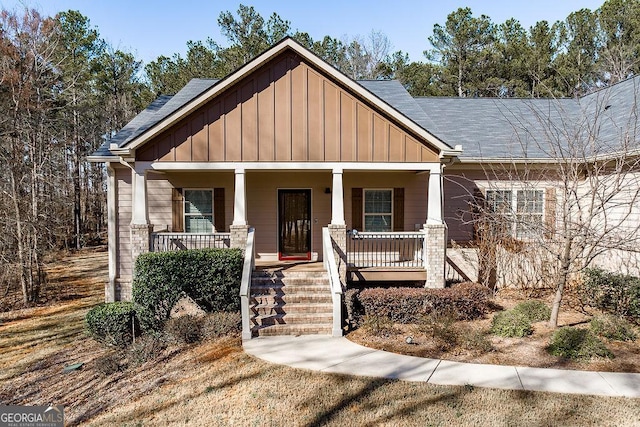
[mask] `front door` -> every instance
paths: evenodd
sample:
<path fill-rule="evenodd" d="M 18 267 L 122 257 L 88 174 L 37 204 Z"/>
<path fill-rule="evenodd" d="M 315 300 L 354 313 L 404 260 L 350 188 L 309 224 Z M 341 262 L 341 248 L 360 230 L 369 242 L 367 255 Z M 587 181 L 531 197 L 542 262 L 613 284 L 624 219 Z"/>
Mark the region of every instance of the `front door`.
<path fill-rule="evenodd" d="M 279 232 L 278 255 L 280 260 L 311 260 L 311 190 L 307 189 L 279 189 L 278 194 Z"/>

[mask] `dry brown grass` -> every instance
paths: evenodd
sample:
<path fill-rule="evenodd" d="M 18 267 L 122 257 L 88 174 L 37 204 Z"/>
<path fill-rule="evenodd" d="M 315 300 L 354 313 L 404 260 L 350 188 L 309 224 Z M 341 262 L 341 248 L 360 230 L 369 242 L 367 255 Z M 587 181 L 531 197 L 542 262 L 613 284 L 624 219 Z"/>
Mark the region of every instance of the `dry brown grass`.
<path fill-rule="evenodd" d="M 100 300 L 106 273 L 101 267 L 85 287 L 95 289 L 72 301 L 63 301 L 34 312 L 9 314 L 12 321 L 0 326 L 2 377 L 0 381 L 0 402 L 7 404 L 64 404 L 68 425 L 247 425 L 251 426 L 374 425 L 440 426 L 460 425 L 533 426 L 562 425 L 591 426 L 640 424 L 640 399 L 610 398 L 455 387 L 317 373 L 268 364 L 244 354 L 239 339 L 230 337 L 190 346 L 170 346 L 156 359 L 108 376 L 101 375 L 96 369 L 96 359 L 109 351 L 84 336 L 80 323 L 87 308 Z M 104 255 L 86 258 L 87 270 L 77 267 L 78 274 L 104 264 Z M 62 373 L 62 366 L 75 361 L 85 361 L 84 369 L 66 374 Z M 84 286 L 80 281 L 73 286 Z"/>

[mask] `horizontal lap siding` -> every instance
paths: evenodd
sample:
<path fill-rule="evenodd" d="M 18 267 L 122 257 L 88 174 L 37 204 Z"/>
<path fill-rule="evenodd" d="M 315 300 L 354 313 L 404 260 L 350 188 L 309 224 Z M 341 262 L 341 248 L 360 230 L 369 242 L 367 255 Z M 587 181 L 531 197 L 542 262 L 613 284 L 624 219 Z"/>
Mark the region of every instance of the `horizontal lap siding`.
<path fill-rule="evenodd" d="M 277 194 L 279 189 L 311 189 L 312 207 L 312 251 L 322 255 L 322 230 L 331 220 L 331 194 L 326 194 L 325 189 L 331 187 L 332 175 L 328 172 L 254 172 L 248 171 L 246 175 L 247 195 L 247 212 L 249 224 L 255 228 L 256 252 L 264 254 L 275 254 L 278 250 Z"/>
<path fill-rule="evenodd" d="M 414 162 L 439 161 L 437 152 L 423 144 L 413 135 L 391 119 L 375 109 L 371 104 L 291 54 L 284 54 L 275 58 L 233 86 L 138 150 L 136 159 L 147 161 L 307 161 Z"/>
<path fill-rule="evenodd" d="M 132 276 L 132 268 L 130 238 L 130 226 L 132 215 L 131 169 L 125 168 L 117 168 L 115 171 L 115 178 L 117 182 L 117 207 L 116 211 L 117 219 L 117 250 L 116 277 L 125 280 L 130 280 Z"/>
<path fill-rule="evenodd" d="M 147 195 L 148 203 L 149 221 L 154 227 L 154 231 L 165 231 L 170 229 L 172 225 L 172 186 L 162 175 L 150 174 L 147 183 Z"/>
<path fill-rule="evenodd" d="M 428 174 L 417 174 L 414 172 L 344 172 L 343 180 L 344 187 L 345 209 L 345 217 L 347 224 L 347 228 L 352 228 L 352 211 L 351 200 L 352 188 L 374 189 L 379 188 L 383 189 L 404 188 L 404 231 L 414 231 L 417 224 L 420 226 L 426 222 L 427 208 Z"/>
<path fill-rule="evenodd" d="M 219 188 L 224 188 L 225 192 L 224 206 L 225 210 L 225 229 L 216 231 L 223 232 L 229 232 L 229 227 L 233 219 L 234 189 L 234 172 L 214 172 L 210 173 L 194 172 L 173 172 L 166 174 L 164 180 L 160 184 L 155 184 L 159 189 L 156 191 L 164 193 L 164 201 L 158 205 L 169 214 L 166 216 L 157 216 L 164 221 L 168 221 L 166 224 L 171 224 L 171 212 L 172 188 L 210 189 Z M 154 224 L 154 229 L 159 229 L 156 223 L 151 222 Z M 162 227 L 164 222 L 158 224 Z"/>

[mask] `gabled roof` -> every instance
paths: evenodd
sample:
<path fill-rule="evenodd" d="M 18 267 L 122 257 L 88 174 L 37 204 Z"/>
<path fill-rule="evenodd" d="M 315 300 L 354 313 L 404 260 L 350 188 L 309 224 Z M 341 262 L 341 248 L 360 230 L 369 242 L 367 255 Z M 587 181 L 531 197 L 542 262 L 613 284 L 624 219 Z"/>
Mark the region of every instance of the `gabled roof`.
<path fill-rule="evenodd" d="M 365 82 L 361 84 L 351 79 L 290 38 L 287 37 L 220 81 L 196 79 L 193 80 L 152 115 L 148 108 L 137 116 L 110 141 L 109 150 L 112 154 L 127 154 L 139 147 L 164 130 L 200 107 L 277 55 L 287 50 L 292 50 L 303 59 L 369 102 L 437 149 L 443 155 L 457 155 L 460 151 L 453 148 L 429 132 L 424 125 L 426 119 L 424 114 L 403 87 L 398 82 Z M 104 154 L 105 150 L 101 147 L 94 155 Z"/>

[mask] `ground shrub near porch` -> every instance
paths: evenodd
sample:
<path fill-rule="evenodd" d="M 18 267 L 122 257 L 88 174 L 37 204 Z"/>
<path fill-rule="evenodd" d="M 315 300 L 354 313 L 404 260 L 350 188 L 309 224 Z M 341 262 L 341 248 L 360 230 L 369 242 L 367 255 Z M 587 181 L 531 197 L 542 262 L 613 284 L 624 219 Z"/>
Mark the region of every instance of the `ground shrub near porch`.
<path fill-rule="evenodd" d="M 357 294 L 358 300 L 363 309 L 365 315 L 370 316 L 387 317 L 394 322 L 407 324 L 420 322 L 424 316 L 433 313 L 449 313 L 457 320 L 471 320 L 481 318 L 490 310 L 491 291 L 482 285 L 473 283 L 462 283 L 451 288 L 439 289 L 413 288 L 384 288 L 366 289 Z"/>
<path fill-rule="evenodd" d="M 603 311 L 609 313 L 625 317 L 637 324 L 640 324 L 640 278 L 633 276 L 608 272 L 601 269 L 586 269 L 584 275 L 584 279 L 578 290 L 579 297 L 583 304 Z"/>
<path fill-rule="evenodd" d="M 129 345 L 140 332 L 139 325 L 134 304 L 131 302 L 119 302 L 105 303 L 101 304 L 89 310 L 85 318 L 85 326 L 88 334 L 97 341 L 109 346 L 122 347 Z"/>
<path fill-rule="evenodd" d="M 199 249 L 171 252 L 145 253 L 136 259 L 132 289 L 133 300 L 136 305 L 142 328 L 146 330 L 160 330 L 177 302 L 185 295 L 191 298 L 207 312 L 237 312 L 240 307 L 239 291 L 243 261 L 242 251 L 238 249 Z"/>

